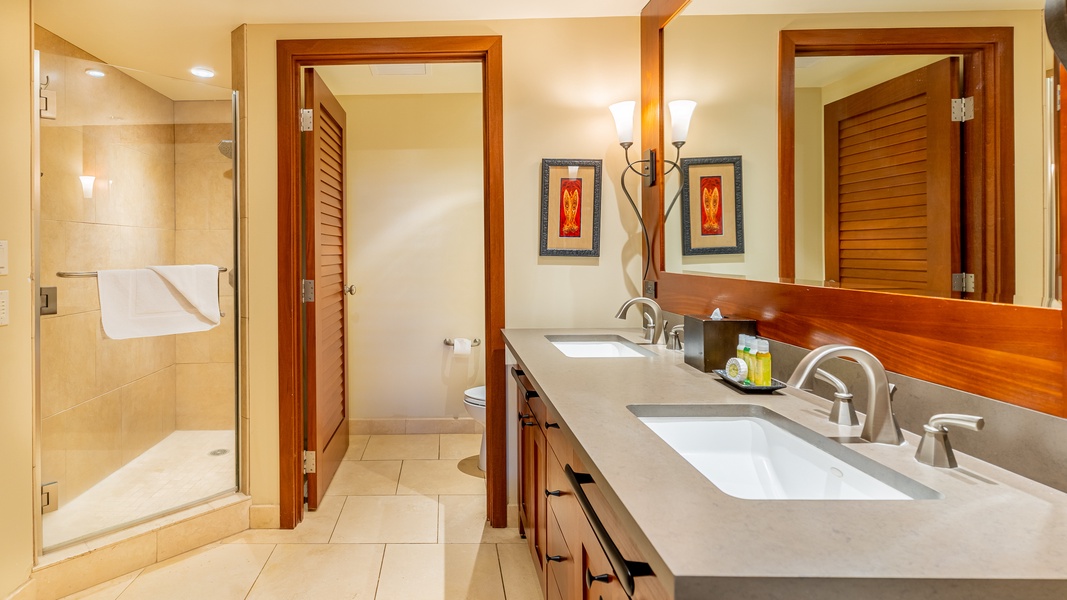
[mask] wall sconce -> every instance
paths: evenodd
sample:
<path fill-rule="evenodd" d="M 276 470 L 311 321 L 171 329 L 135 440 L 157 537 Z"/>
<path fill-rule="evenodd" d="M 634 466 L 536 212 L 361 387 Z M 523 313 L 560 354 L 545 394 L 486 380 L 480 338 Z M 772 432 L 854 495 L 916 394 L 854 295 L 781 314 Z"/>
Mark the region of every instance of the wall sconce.
<path fill-rule="evenodd" d="M 92 199 L 95 179 L 95 176 L 81 175 L 79 178 L 81 182 L 83 193 L 83 197 L 86 199 Z"/>
<path fill-rule="evenodd" d="M 647 180 L 649 186 L 655 185 L 655 167 L 656 157 L 654 152 L 650 152 L 648 158 L 631 161 L 628 152 L 633 143 L 633 130 L 635 101 L 623 101 L 610 106 L 616 125 L 619 144 L 624 149 L 627 166 L 622 175 L 621 184 L 624 193 L 640 223 L 646 246 L 646 260 L 642 279 L 647 277 L 652 255 L 652 243 L 645 222 L 626 185 L 626 175 L 631 170 Z M 675 161 L 664 159 L 664 163 L 671 166 L 665 171 L 664 176 L 679 168 L 680 150 L 686 141 L 692 115 L 696 105 L 696 101 L 686 100 L 676 100 L 668 103 L 672 126 L 672 144 L 676 149 Z M 681 184 L 678 190 L 663 216 L 665 222 L 681 194 Z M 640 165 L 640 169 L 634 165 Z"/>

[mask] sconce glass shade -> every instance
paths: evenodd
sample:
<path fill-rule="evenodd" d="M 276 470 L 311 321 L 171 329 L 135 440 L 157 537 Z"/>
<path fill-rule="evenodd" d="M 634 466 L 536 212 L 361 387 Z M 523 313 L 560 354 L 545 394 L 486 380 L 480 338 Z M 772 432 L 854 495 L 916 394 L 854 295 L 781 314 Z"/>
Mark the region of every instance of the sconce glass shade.
<path fill-rule="evenodd" d="M 93 195 L 93 189 L 95 180 L 95 176 L 79 176 L 82 185 L 83 193 L 83 197 L 86 199 L 92 199 Z"/>
<path fill-rule="evenodd" d="M 668 106 L 671 116 L 672 132 L 672 141 L 676 143 L 686 141 L 692 115 L 696 105 L 696 101 L 686 100 L 676 100 L 669 103 Z"/>
<path fill-rule="evenodd" d="M 633 140 L 635 101 L 624 101 L 613 104 L 609 107 L 613 115 L 616 125 L 619 144 L 632 144 Z"/>

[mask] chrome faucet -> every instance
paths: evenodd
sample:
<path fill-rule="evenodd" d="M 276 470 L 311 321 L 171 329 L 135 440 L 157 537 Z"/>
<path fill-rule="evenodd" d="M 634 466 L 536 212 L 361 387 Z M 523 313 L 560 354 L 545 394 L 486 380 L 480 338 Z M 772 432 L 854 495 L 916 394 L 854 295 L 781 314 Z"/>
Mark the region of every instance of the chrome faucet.
<path fill-rule="evenodd" d="M 810 388 L 818 366 L 827 359 L 837 357 L 853 358 L 863 369 L 866 375 L 868 390 L 868 402 L 866 416 L 860 438 L 875 443 L 902 445 L 904 438 L 894 416 L 891 401 L 891 393 L 885 370 L 879 360 L 870 353 L 858 347 L 837 344 L 833 344 L 814 349 L 802 359 L 787 382 L 788 386 L 799 389 Z"/>
<path fill-rule="evenodd" d="M 663 332 L 663 321 L 661 308 L 655 300 L 645 297 L 635 297 L 625 302 L 614 316 L 619 319 L 624 319 L 629 308 L 635 304 L 641 304 L 643 308 L 643 321 L 645 340 L 651 344 L 658 344 Z"/>

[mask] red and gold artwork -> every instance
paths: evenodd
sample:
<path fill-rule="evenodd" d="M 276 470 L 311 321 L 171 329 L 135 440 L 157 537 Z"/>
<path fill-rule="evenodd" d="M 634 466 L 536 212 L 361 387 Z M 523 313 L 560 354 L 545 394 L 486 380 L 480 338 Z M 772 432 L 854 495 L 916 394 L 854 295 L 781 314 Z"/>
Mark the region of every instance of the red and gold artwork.
<path fill-rule="evenodd" d="M 701 235 L 723 235 L 722 186 L 722 176 L 717 176 L 700 177 L 701 219 Z"/>
<path fill-rule="evenodd" d="M 582 178 L 561 178 L 560 183 L 560 212 L 559 237 L 581 237 L 581 213 L 582 191 Z"/>

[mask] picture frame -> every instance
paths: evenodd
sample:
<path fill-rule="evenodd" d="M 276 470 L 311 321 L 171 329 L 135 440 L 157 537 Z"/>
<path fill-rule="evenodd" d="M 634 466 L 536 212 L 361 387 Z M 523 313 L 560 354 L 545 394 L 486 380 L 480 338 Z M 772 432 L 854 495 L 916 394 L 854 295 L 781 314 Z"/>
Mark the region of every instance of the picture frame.
<path fill-rule="evenodd" d="M 681 162 L 682 208 L 682 256 L 737 254 L 744 254 L 743 200 L 742 187 L 742 156 L 737 156 L 684 158 Z"/>
<path fill-rule="evenodd" d="M 585 257 L 599 257 L 600 239 L 602 173 L 602 161 L 589 159 L 542 159 L 541 176 L 540 256 Z"/>

